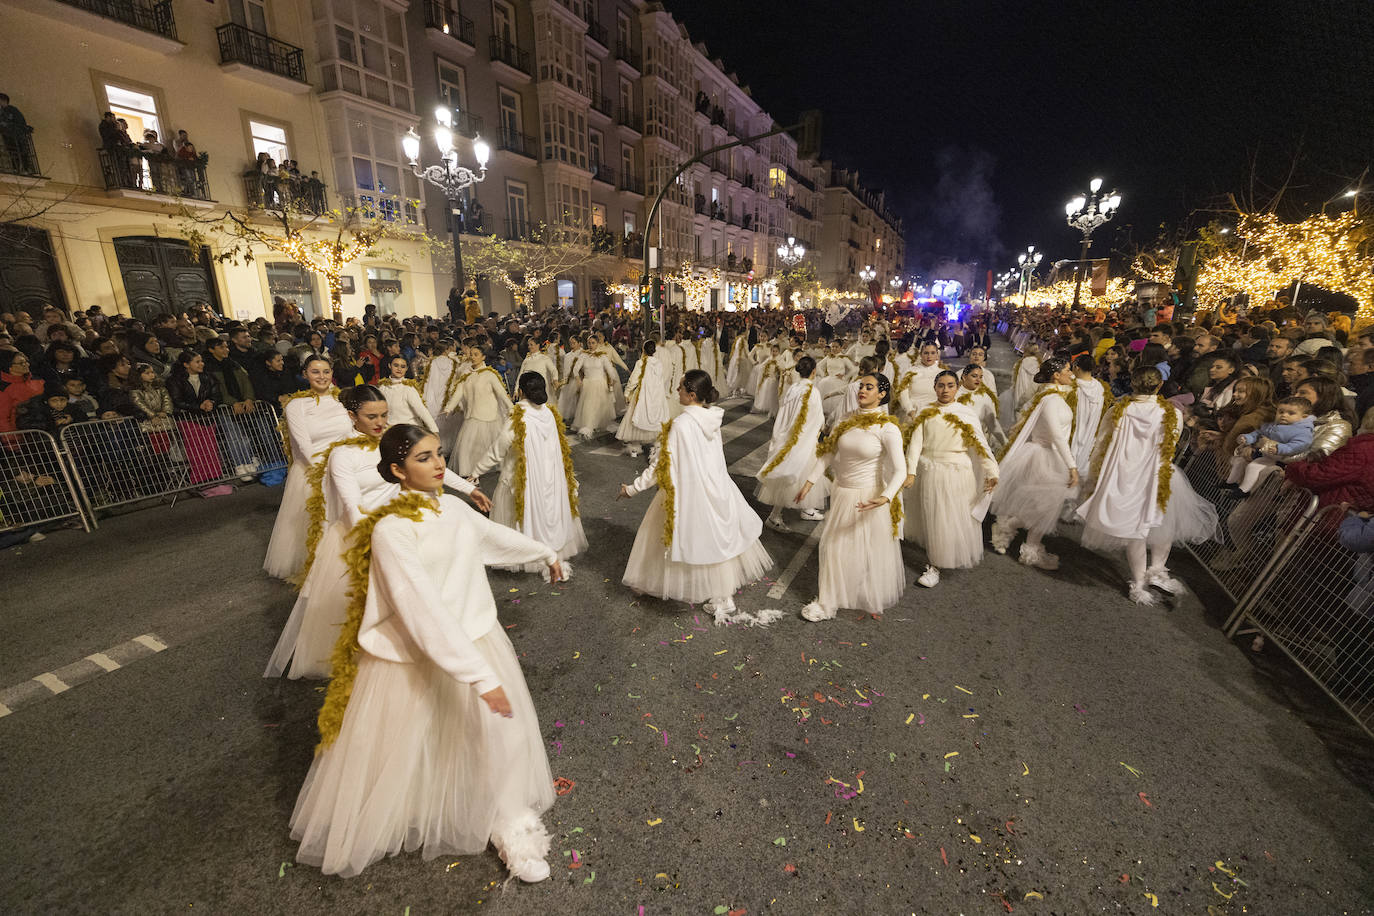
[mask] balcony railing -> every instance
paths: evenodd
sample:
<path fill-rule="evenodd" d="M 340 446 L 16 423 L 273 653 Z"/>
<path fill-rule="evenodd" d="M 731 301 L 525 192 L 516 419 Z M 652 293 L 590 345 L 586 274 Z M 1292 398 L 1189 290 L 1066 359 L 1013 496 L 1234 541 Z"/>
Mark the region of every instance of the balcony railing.
<path fill-rule="evenodd" d="M 360 216 L 365 219 L 400 225 L 422 227 L 420 222 L 419 201 L 385 193 L 376 193 L 370 190 L 360 190 L 354 195 L 338 195 L 346 208 L 356 208 Z"/>
<path fill-rule="evenodd" d="M 459 112 L 455 119 L 454 126 L 456 131 L 462 136 L 472 139 L 480 135 L 483 129 L 484 123 L 482 118 L 467 112 Z"/>
<path fill-rule="evenodd" d="M 503 128 L 500 132 L 498 140 L 498 149 L 505 150 L 537 160 L 537 141 L 534 136 L 520 133 Z"/>
<path fill-rule="evenodd" d="M 616 174 L 613 168 L 603 163 L 592 162 L 590 166 L 593 174 L 593 179 L 610 185 L 615 186 L 616 182 Z"/>
<path fill-rule="evenodd" d="M 471 46 L 476 47 L 474 22 L 439 0 L 425 0 L 425 24 L 427 28 L 435 29 L 460 40 Z"/>
<path fill-rule="evenodd" d="M 609 97 L 602 95 L 594 94 L 591 99 L 591 107 L 607 117 L 613 117 L 614 108 Z"/>
<path fill-rule="evenodd" d="M 619 190 L 628 192 L 644 196 L 645 190 L 643 179 L 632 174 L 625 173 L 620 176 L 620 180 L 618 186 Z"/>
<path fill-rule="evenodd" d="M 297 180 L 283 179 L 278 176 L 269 176 L 255 170 L 244 173 L 243 178 L 245 198 L 250 208 L 302 212 L 322 217 L 327 211 L 326 186 L 321 182 L 311 179 Z"/>
<path fill-rule="evenodd" d="M 204 161 L 198 160 L 184 160 L 161 154 L 150 154 L 136 147 L 98 150 L 101 169 L 107 190 L 125 189 L 207 201 L 212 199 L 209 195 Z"/>
<path fill-rule="evenodd" d="M 642 62 L 640 54 L 636 52 L 625 42 L 617 40 L 615 48 L 615 56 L 620 60 L 624 61 L 637 71 L 642 71 Z"/>
<path fill-rule="evenodd" d="M 506 41 L 495 35 L 491 35 L 489 41 L 489 51 L 490 59 L 494 62 L 501 62 L 527 75 L 532 75 L 532 71 L 529 52 L 525 51 L 514 44 Z"/>
<path fill-rule="evenodd" d="M 609 48 L 609 40 L 606 28 L 594 20 L 589 22 L 587 30 L 587 36 L 603 47 Z"/>
<path fill-rule="evenodd" d="M 616 117 L 616 123 L 642 134 L 644 130 L 644 125 L 643 118 L 632 110 L 627 109 L 622 107 L 618 109 Z"/>
<path fill-rule="evenodd" d="M 307 82 L 302 49 L 234 23 L 228 23 L 216 28 L 222 63 L 242 63 L 303 83 Z"/>
<path fill-rule="evenodd" d="M 32 127 L 21 130 L 18 134 L 0 136 L 0 173 L 15 175 L 38 177 L 41 173 L 32 139 Z"/>
<path fill-rule="evenodd" d="M 511 240 L 525 240 L 530 236 L 531 224 L 528 219 L 513 219 L 507 218 L 505 221 L 505 227 L 504 238 Z"/>
<path fill-rule="evenodd" d="M 175 40 L 177 35 L 171 0 L 60 0 L 68 5 L 156 34 Z"/>

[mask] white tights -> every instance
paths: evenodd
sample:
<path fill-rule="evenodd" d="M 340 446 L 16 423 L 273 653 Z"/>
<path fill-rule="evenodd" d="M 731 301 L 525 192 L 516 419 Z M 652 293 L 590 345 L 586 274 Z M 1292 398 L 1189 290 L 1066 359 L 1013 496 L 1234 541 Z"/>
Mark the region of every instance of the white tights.
<path fill-rule="evenodd" d="M 1166 567 L 1172 544 L 1166 540 L 1161 543 L 1152 542 L 1148 539 L 1131 539 L 1126 546 L 1128 564 L 1133 584 L 1144 585 L 1147 569 L 1162 570 Z M 1147 550 L 1151 561 L 1147 564 Z"/>

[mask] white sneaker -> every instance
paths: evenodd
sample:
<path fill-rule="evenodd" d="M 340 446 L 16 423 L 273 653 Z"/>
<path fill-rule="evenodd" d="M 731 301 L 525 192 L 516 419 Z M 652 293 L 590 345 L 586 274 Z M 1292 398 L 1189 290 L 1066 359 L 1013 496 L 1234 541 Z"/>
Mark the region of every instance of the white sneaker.
<path fill-rule="evenodd" d="M 1055 555 L 1050 553 L 1041 545 L 1032 545 L 1028 543 L 1023 543 L 1020 549 L 1018 559 L 1021 564 L 1048 570 L 1056 570 L 1059 565 L 1059 558 Z"/>
<path fill-rule="evenodd" d="M 922 575 L 917 579 L 917 583 L 923 587 L 932 588 L 940 582 L 940 572 L 935 566 L 928 565 Z"/>
<path fill-rule="evenodd" d="M 585 440 L 589 440 L 593 438 L 595 434 L 591 428 L 583 428 L 578 431 L 578 435 Z"/>
<path fill-rule="evenodd" d="M 1132 582 L 1128 589 L 1128 597 L 1134 603 L 1146 606 L 1151 606 L 1156 604 L 1157 600 L 1146 584 Z"/>
<path fill-rule="evenodd" d="M 813 521 L 819 521 L 825 518 L 824 512 L 814 509 L 803 509 L 800 513 L 802 519 Z"/>
<path fill-rule="evenodd" d="M 1171 576 L 1164 566 L 1147 570 L 1146 577 L 1146 583 L 1162 590 L 1172 595 L 1176 595 L 1182 592 L 1185 587 L 1181 581 Z"/>
<path fill-rule="evenodd" d="M 823 608 L 818 602 L 814 601 L 805 606 L 801 612 L 801 616 L 805 619 L 812 622 L 818 622 L 833 619 L 836 615 L 836 610 Z"/>
<path fill-rule="evenodd" d="M 41 532 L 36 532 L 28 537 L 28 542 L 40 542 L 46 539 L 46 535 Z"/>
<path fill-rule="evenodd" d="M 638 457 L 641 453 L 639 448 L 635 447 L 626 447 L 624 454 L 629 457 Z"/>
<path fill-rule="evenodd" d="M 777 531 L 787 533 L 793 531 L 783 519 L 771 516 L 769 516 L 765 521 L 766 526 Z"/>

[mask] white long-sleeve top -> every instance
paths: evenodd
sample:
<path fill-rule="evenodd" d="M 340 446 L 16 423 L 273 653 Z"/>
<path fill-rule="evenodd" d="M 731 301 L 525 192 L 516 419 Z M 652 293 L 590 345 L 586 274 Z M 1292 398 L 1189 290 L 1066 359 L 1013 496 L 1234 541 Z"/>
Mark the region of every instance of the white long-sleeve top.
<path fill-rule="evenodd" d="M 849 359 L 857 365 L 864 357 L 870 356 L 875 353 L 875 344 L 868 342 L 856 342 L 847 349 L 845 354 Z"/>
<path fill-rule="evenodd" d="M 1014 402 L 1013 407 L 1018 411 L 1034 394 L 1038 389 L 1033 377 L 1039 372 L 1040 360 L 1034 356 L 1026 356 L 1020 362 L 1019 367 L 1014 377 L 1012 390 Z"/>
<path fill-rule="evenodd" d="M 550 357 L 542 352 L 538 352 L 525 357 L 520 367 L 520 375 L 530 372 L 536 372 L 544 377 L 547 391 L 552 392 L 559 377 L 558 367 Z"/>
<path fill-rule="evenodd" d="M 998 467 L 977 417 L 971 407 L 957 402 L 946 405 L 933 404 L 940 412 L 941 416 L 932 416 L 914 428 L 906 452 L 907 474 L 918 475 L 921 459 L 946 464 L 954 464 L 973 468 L 974 460 L 978 461 L 984 479 L 998 477 Z M 942 417 L 945 413 L 959 419 L 971 428 L 988 457 L 984 457 L 964 442 L 962 430 Z"/>
<path fill-rule="evenodd" d="M 817 373 L 820 378 L 828 377 L 841 378 L 847 381 L 857 372 L 857 368 L 850 360 L 843 356 L 836 357 L 826 357 L 818 361 L 817 368 Z"/>
<path fill-rule="evenodd" d="M 331 451 L 323 484 L 326 525 L 342 521 L 350 528 L 357 524 L 366 513 L 383 505 L 400 494 L 400 485 L 385 481 L 378 470 L 379 456 L 378 449 L 354 445 L 336 447 Z M 476 489 L 473 485 L 450 469 L 446 469 L 444 484 L 465 495 Z"/>
<path fill-rule="evenodd" d="M 759 480 L 770 479 L 801 478 L 809 472 L 815 459 L 815 450 L 820 432 L 825 423 L 823 400 L 819 389 L 809 379 L 799 381 L 788 389 L 782 398 L 771 436 L 769 453 L 763 465 L 766 469 L 787 444 L 802 413 L 802 405 L 806 404 L 806 417 L 789 452 L 765 477 L 762 468 L 757 476 Z"/>
<path fill-rule="evenodd" d="M 449 379 L 458 368 L 458 361 L 452 354 L 440 354 L 432 359 L 426 377 L 422 397 L 426 407 L 432 416 L 442 413 L 444 406 L 444 397 Z"/>
<path fill-rule="evenodd" d="M 523 408 L 525 472 L 526 476 L 521 531 L 558 551 L 573 538 L 574 530 L 558 426 L 548 407 L 521 400 L 518 406 Z M 499 463 L 501 467 L 500 485 L 513 488 L 515 475 L 514 430 L 513 417 L 508 419 L 500 435 L 474 470 L 475 477 L 484 474 Z"/>
<path fill-rule="evenodd" d="M 836 487 L 859 489 L 881 488 L 881 494 L 890 500 L 895 497 L 905 478 L 906 468 L 901 432 L 894 422 L 866 427 L 854 427 L 841 434 L 834 451 L 815 458 L 808 480 L 814 485 L 830 469 Z M 884 413 L 884 407 L 868 409 L 860 413 Z"/>
<path fill-rule="evenodd" d="M 378 520 L 371 536 L 372 554 L 367 600 L 357 641 L 362 649 L 377 658 L 400 663 L 414 663 L 428 658 L 457 681 L 472 685 L 480 695 L 502 686 L 494 670 L 472 643 L 500 624 L 484 565 L 516 565 L 535 562 L 554 563 L 557 555 L 549 548 L 515 530 L 491 521 L 447 493 L 439 497 L 437 509 L 423 511 L 419 522 L 396 515 Z"/>
<path fill-rule="evenodd" d="M 1002 427 L 996 406 L 987 392 L 981 387 L 975 392 L 962 387 L 958 396 L 958 403 L 969 407 L 977 418 L 979 427 L 986 440 L 994 449 L 999 448 L 1005 440 L 1005 433 Z"/>
<path fill-rule="evenodd" d="M 1012 448 L 1003 458 L 1004 463 L 1009 460 L 1014 452 L 1031 444 L 1050 449 L 1063 461 L 1066 470 L 1077 469 L 1077 464 L 1071 448 L 1071 439 L 1073 428 L 1073 412 L 1065 399 L 1067 387 L 1050 384 L 1045 386 L 1053 392 L 1040 400 L 1030 415 Z"/>
<path fill-rule="evenodd" d="M 1078 467 L 1085 469 L 1089 466 L 1091 456 L 1096 440 L 1098 428 L 1105 405 L 1109 399 L 1109 393 L 1104 383 L 1095 378 L 1075 378 L 1076 389 L 1074 429 L 1071 438 L 1071 447 Z"/>
<path fill-rule="evenodd" d="M 893 397 L 902 416 L 909 416 L 920 411 L 935 402 L 934 385 L 935 377 L 946 368 L 937 363 L 927 366 L 917 362 L 905 375 L 902 379 L 894 384 L 900 390 L 894 391 Z"/>
<path fill-rule="evenodd" d="M 409 424 L 418 425 L 437 433 L 437 424 L 418 391 L 404 379 L 387 378 L 382 380 L 379 386 L 388 404 L 388 421 L 390 425 Z"/>
<path fill-rule="evenodd" d="M 353 426 L 346 410 L 334 396 L 326 394 L 318 397 L 310 396 L 297 397 L 288 402 L 283 412 L 287 425 L 293 460 L 313 464 L 323 450 L 336 441 L 353 435 Z"/>
<path fill-rule="evenodd" d="M 488 422 L 503 419 L 509 412 L 512 404 L 500 374 L 488 365 L 470 374 L 457 388 L 446 407 L 447 412 L 461 412 L 466 419 Z"/>
<path fill-rule="evenodd" d="M 577 350 L 567 350 L 562 354 L 561 365 L 561 378 L 565 384 L 575 380 L 576 367 L 585 352 L 579 349 Z"/>

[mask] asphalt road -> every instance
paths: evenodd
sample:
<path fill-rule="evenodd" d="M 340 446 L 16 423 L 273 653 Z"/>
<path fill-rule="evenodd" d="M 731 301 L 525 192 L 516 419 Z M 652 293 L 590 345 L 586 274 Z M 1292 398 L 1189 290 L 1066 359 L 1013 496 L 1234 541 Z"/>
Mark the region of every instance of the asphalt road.
<path fill-rule="evenodd" d="M 796 616 L 816 588 L 811 522 L 763 537 L 777 564 L 768 579 L 744 591 L 740 607 L 787 611 L 772 628 L 715 627 L 693 608 L 633 597 L 618 581 L 648 495 L 617 504 L 611 497 L 642 465 L 606 452 L 606 440 L 575 447 L 590 549 L 569 584 L 552 590 L 536 577 L 493 573 L 490 579 L 535 698 L 555 775 L 576 783 L 545 818 L 555 838 L 554 879 L 537 886 L 508 885 L 496 854 L 423 861 L 417 852 L 388 859 L 345 881 L 296 865 L 286 823 L 312 754 L 319 685 L 259 676 L 294 596 L 259 570 L 280 492 L 253 485 L 220 500 L 190 499 L 105 520 L 97 532 L 55 531 L 45 542 L 2 553 L 0 692 L 14 710 L 0 718 L 0 913 L 624 914 L 1171 913 L 1332 915 L 1374 912 L 1373 748 L 1278 657 L 1229 644 L 1216 627 L 1226 608 L 1188 593 L 1170 606 L 1143 609 L 1124 600 L 1123 561 L 1080 550 L 1071 530 L 1052 542 L 1063 567 L 1047 574 L 989 552 L 980 569 L 948 573 L 935 591 L 914 586 L 881 622 L 850 613 L 823 625 Z M 769 430 L 736 404 L 729 408 L 727 453 L 747 494 Z M 1206 595 L 1204 578 L 1180 556 L 1175 566 Z M 921 552 L 907 547 L 911 575 L 923 568 Z M 51 672 L 71 688 L 54 694 Z"/>

